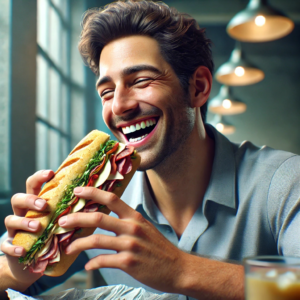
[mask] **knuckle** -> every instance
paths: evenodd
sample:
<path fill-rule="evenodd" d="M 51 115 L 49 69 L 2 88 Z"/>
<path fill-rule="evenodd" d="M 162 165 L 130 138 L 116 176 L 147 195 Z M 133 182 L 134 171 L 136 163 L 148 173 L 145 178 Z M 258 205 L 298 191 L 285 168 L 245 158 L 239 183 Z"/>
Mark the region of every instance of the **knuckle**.
<path fill-rule="evenodd" d="M 26 185 L 27 187 L 30 186 L 33 179 L 33 175 L 32 175 L 28 177 L 26 181 Z"/>
<path fill-rule="evenodd" d="M 88 190 L 89 194 L 93 197 L 94 195 L 95 197 L 97 193 L 97 189 L 95 188 L 89 188 Z"/>
<path fill-rule="evenodd" d="M 100 240 L 100 237 L 97 235 L 92 235 L 92 239 L 91 243 L 92 247 L 96 248 L 99 244 Z"/>
<path fill-rule="evenodd" d="M 16 200 L 23 194 L 19 193 L 17 193 L 13 195 L 11 199 L 12 204 L 13 203 L 17 201 Z"/>
<path fill-rule="evenodd" d="M 144 218 L 141 213 L 140 213 L 136 211 L 134 213 L 134 219 L 138 222 L 143 223 L 145 219 Z"/>
<path fill-rule="evenodd" d="M 134 257 L 134 255 L 130 253 L 124 253 L 121 260 L 121 263 L 124 269 L 127 269 L 133 266 L 134 266 L 135 262 Z"/>
<path fill-rule="evenodd" d="M 136 251 L 139 247 L 138 242 L 134 239 L 128 239 L 126 242 L 126 248 L 130 251 Z"/>
<path fill-rule="evenodd" d="M 108 195 L 108 199 L 107 199 L 109 204 L 111 204 L 116 203 L 119 199 L 115 194 L 111 193 Z"/>
<path fill-rule="evenodd" d="M 74 224 L 79 223 L 79 219 L 80 217 L 79 213 L 75 213 L 71 214 L 67 214 L 66 216 L 68 224 L 71 223 L 73 224 L 74 222 Z"/>
<path fill-rule="evenodd" d="M 37 196 L 29 194 L 26 194 L 26 196 L 25 201 L 29 204 L 34 205 L 34 202 L 37 197 Z"/>
<path fill-rule="evenodd" d="M 102 220 L 103 216 L 103 214 L 99 212 L 95 212 L 97 213 L 94 213 L 93 218 L 94 216 L 94 220 L 96 224 L 100 224 Z"/>
<path fill-rule="evenodd" d="M 135 236 L 140 236 L 142 232 L 142 229 L 140 225 L 136 223 L 132 223 L 134 224 L 131 224 L 131 234 Z"/>
<path fill-rule="evenodd" d="M 12 216 L 13 215 L 9 215 L 5 217 L 4 222 L 5 226 L 7 227 L 10 223 Z"/>

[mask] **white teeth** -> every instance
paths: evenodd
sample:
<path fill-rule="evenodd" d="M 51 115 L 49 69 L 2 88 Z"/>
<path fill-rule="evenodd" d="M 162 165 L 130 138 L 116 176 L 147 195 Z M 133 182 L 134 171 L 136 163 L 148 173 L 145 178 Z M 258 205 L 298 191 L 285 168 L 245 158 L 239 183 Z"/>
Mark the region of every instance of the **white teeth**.
<path fill-rule="evenodd" d="M 122 127 L 122 131 L 124 134 L 128 134 L 137 131 L 135 130 L 145 129 L 147 127 L 155 125 L 157 123 L 155 119 L 148 119 L 148 120 L 140 122 L 141 123 L 137 123 L 134 125 L 129 126 L 125 127 Z"/>
<path fill-rule="evenodd" d="M 130 126 L 130 131 L 131 133 L 136 131 L 136 127 L 133 125 Z"/>
<path fill-rule="evenodd" d="M 136 142 L 146 137 L 148 134 L 146 134 L 142 136 L 137 138 L 131 138 L 130 137 L 129 142 Z"/>

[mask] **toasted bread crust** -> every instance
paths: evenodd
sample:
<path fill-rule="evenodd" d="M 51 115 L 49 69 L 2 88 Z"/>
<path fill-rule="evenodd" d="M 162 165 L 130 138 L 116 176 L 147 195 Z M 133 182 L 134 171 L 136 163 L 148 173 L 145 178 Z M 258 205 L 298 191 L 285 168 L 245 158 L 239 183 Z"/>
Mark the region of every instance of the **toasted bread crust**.
<path fill-rule="evenodd" d="M 63 275 L 69 268 L 75 260 L 78 257 L 79 253 L 70 255 L 65 254 L 65 252 L 61 250 L 61 258 L 60 262 L 51 266 L 47 268 L 44 274 L 48 276 L 55 277 Z M 114 188 L 113 193 L 119 197 L 121 197 L 123 193 L 140 164 L 140 160 L 141 160 L 140 156 L 136 153 L 136 158 L 131 160 L 132 162 L 132 169 L 129 173 L 125 175 L 123 180 L 121 182 L 121 186 Z M 72 241 L 76 240 L 74 239 L 85 237 L 91 235 L 97 228 L 83 228 L 80 232 L 74 234 L 71 240 Z M 106 214 L 110 214 L 110 210 L 106 207 L 102 207 L 99 211 Z"/>
<path fill-rule="evenodd" d="M 108 141 L 110 136 L 103 132 L 97 130 L 93 130 L 77 144 L 70 154 L 61 165 L 55 173 L 54 177 L 48 182 L 47 182 L 38 196 L 44 199 L 49 203 L 45 211 L 41 212 L 31 210 L 27 212 L 25 217 L 37 219 L 41 222 L 41 230 L 36 233 L 20 232 L 16 234 L 12 243 L 15 245 L 22 246 L 28 252 L 46 228 L 54 214 L 58 203 L 61 201 L 65 191 L 65 187 L 71 184 L 76 177 L 84 172 L 85 168 L 89 161 L 100 148 L 100 145 Z"/>

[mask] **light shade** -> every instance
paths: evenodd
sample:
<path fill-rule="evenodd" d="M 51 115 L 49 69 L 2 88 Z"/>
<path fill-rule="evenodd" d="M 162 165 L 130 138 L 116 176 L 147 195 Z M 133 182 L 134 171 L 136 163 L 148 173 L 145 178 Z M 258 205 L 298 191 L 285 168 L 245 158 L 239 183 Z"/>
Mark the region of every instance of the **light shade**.
<path fill-rule="evenodd" d="M 237 43 L 236 48 L 233 50 L 229 61 L 221 65 L 216 72 L 215 75 L 216 80 L 223 84 L 227 85 L 238 86 L 248 85 L 256 83 L 264 79 L 264 72 L 246 60 L 243 56 L 240 43 Z"/>
<path fill-rule="evenodd" d="M 229 35 L 235 39 L 246 42 L 263 42 L 275 40 L 283 37 L 289 34 L 293 30 L 294 26 L 293 21 L 286 16 L 281 12 L 279 10 L 275 9 L 268 5 L 267 0 L 250 0 L 248 5 L 245 10 L 241 11 L 233 17 L 227 26 L 227 31 Z"/>
<path fill-rule="evenodd" d="M 224 85 L 222 86 L 221 86 L 219 94 L 215 97 L 209 101 L 208 107 L 209 111 L 215 114 L 228 115 L 239 114 L 245 112 L 247 107 L 246 104 L 241 101 L 238 100 L 233 98 L 230 94 L 230 90 L 228 86 Z"/>
<path fill-rule="evenodd" d="M 212 121 L 211 124 L 220 132 L 225 135 L 233 134 L 235 131 L 235 127 L 226 121 L 225 121 L 223 116 L 221 115 L 216 115 Z"/>

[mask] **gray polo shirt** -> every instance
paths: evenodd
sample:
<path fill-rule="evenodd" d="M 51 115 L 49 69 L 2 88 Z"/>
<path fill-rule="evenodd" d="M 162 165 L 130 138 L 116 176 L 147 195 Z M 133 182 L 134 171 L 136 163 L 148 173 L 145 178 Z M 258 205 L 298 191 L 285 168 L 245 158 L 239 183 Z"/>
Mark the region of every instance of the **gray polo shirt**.
<path fill-rule="evenodd" d="M 126 203 L 138 211 L 147 219 L 169 240 L 176 246 L 185 251 L 218 259 L 241 261 L 244 257 L 258 255 L 279 255 L 300 256 L 300 243 L 298 238 L 300 231 L 300 201 L 298 201 L 300 194 L 300 157 L 294 154 L 265 147 L 258 148 L 249 142 L 244 142 L 240 145 L 232 143 L 208 124 L 206 128 L 208 133 L 215 141 L 215 155 L 210 183 L 202 202 L 187 226 L 180 239 L 178 239 L 173 229 L 154 203 L 148 187 L 145 173 L 137 172 L 127 188 L 122 198 Z M 100 269 L 101 273 L 108 285 L 115 284 L 123 284 L 134 287 L 143 287 L 148 290 L 158 292 L 142 284 L 122 271 L 115 269 Z M 94 249 L 86 251 L 87 256 L 91 258 L 111 251 Z M 96 233 L 112 235 L 112 233 L 97 228 Z M 37 282 L 34 288 L 36 292 L 40 290 Z M 51 278 L 46 278 L 47 284 L 51 284 Z M 84 262 L 82 257 L 80 267 Z"/>

